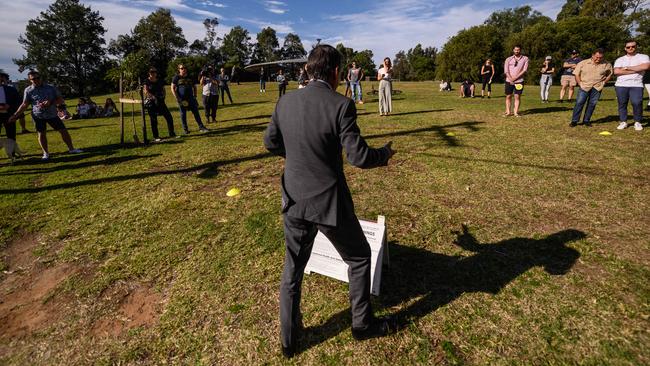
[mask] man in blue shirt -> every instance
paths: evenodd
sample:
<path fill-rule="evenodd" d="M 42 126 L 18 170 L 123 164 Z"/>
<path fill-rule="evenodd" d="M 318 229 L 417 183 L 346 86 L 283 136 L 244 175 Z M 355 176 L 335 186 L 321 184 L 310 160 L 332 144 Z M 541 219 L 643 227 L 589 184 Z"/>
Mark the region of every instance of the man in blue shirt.
<path fill-rule="evenodd" d="M 187 118 L 186 114 L 188 109 L 192 112 L 201 132 L 206 132 L 210 131 L 203 125 L 198 109 L 198 104 L 196 98 L 196 93 L 194 79 L 188 76 L 187 68 L 181 63 L 178 67 L 178 74 L 173 77 L 171 87 L 172 93 L 178 101 L 180 112 L 182 126 L 185 134 L 189 134 L 189 129 L 187 123 Z"/>
<path fill-rule="evenodd" d="M 64 101 L 59 91 L 53 86 L 44 83 L 37 71 L 29 71 L 28 76 L 31 85 L 25 88 L 23 102 L 18 109 L 8 121 L 14 122 L 23 111 L 31 104 L 32 106 L 32 116 L 38 135 L 39 143 L 43 151 L 42 160 L 49 160 L 48 142 L 46 135 L 46 125 L 48 124 L 55 130 L 59 132 L 70 153 L 80 153 L 82 150 L 74 148 L 71 137 L 62 121 L 58 118 L 56 105 L 63 104 Z"/>

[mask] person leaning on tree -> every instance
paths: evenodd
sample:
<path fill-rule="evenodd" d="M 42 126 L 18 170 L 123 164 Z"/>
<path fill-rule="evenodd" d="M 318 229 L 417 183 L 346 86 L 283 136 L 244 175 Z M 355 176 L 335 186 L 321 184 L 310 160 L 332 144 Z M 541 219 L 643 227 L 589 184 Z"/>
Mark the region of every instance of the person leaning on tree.
<path fill-rule="evenodd" d="M 166 120 L 169 137 L 176 137 L 174 129 L 173 118 L 165 102 L 165 90 L 163 81 L 158 78 L 157 69 L 153 67 L 149 69 L 148 77 L 144 82 L 144 90 L 145 100 L 149 101 L 145 103 L 145 107 L 149 116 L 153 137 L 155 142 L 161 141 L 160 140 L 158 129 L 158 122 L 157 118 L 160 114 Z"/>
<path fill-rule="evenodd" d="M 59 132 L 64 142 L 68 148 L 68 152 L 72 154 L 81 153 L 82 150 L 74 148 L 71 137 L 64 124 L 58 116 L 56 105 L 65 103 L 63 98 L 57 88 L 43 82 L 39 72 L 31 70 L 28 74 L 28 78 L 31 83 L 24 91 L 23 103 L 19 107 L 17 111 L 9 119 L 9 123 L 14 122 L 25 109 L 31 104 L 32 106 L 32 116 L 38 135 L 38 140 L 43 152 L 42 160 L 49 160 L 49 154 L 46 130 L 48 124 L 55 130 Z"/>
<path fill-rule="evenodd" d="M 603 60 L 604 50 L 600 48 L 594 51 L 590 59 L 583 60 L 577 64 L 573 72 L 578 86 L 578 93 L 576 99 L 576 103 L 574 107 L 570 127 L 575 127 L 579 123 L 583 107 L 586 103 L 586 109 L 582 119 L 584 126 L 591 127 L 591 117 L 605 85 L 612 78 L 612 65 Z"/>
<path fill-rule="evenodd" d="M 385 166 L 394 153 L 390 143 L 379 149 L 369 147 L 359 131 L 355 102 L 336 92 L 339 80 L 340 52 L 328 45 L 318 45 L 309 54 L 306 69 L 312 81 L 304 88 L 288 94 L 279 99 L 264 137 L 265 147 L 272 153 L 284 158 L 284 172 L 281 180 L 282 206 L 286 251 L 280 289 L 280 336 L 283 355 L 291 358 L 297 351 L 298 334 L 302 329 L 302 318 L 300 309 L 301 285 L 305 267 L 310 257 L 315 237 L 319 230 L 329 239 L 348 266 L 349 294 L 352 316 L 352 336 L 358 340 L 386 335 L 396 328 L 393 319 L 374 318 L 370 300 L 370 285 L 371 251 L 354 211 L 354 203 L 344 175 L 342 152 L 344 148 L 348 162 L 359 168 L 371 168 Z"/>

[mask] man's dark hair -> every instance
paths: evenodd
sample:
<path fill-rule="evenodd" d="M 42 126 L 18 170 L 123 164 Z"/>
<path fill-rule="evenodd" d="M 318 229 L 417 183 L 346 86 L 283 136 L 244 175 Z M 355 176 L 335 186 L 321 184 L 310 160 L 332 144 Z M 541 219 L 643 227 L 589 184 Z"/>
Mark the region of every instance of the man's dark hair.
<path fill-rule="evenodd" d="M 604 54 L 605 52 L 606 51 L 602 48 L 598 48 L 594 50 L 593 54 L 599 53 L 600 54 Z"/>
<path fill-rule="evenodd" d="M 633 43 L 635 43 L 637 46 L 638 48 L 638 42 L 634 39 L 629 39 L 627 40 L 626 40 L 624 44 Z"/>
<path fill-rule="evenodd" d="M 27 77 L 32 76 L 38 76 L 40 75 L 38 71 L 34 70 L 30 70 L 27 75 L 29 76 Z"/>
<path fill-rule="evenodd" d="M 328 80 L 335 71 L 336 68 L 340 66 L 341 62 L 341 55 L 335 48 L 329 45 L 317 45 L 310 53 L 305 68 L 310 78 L 324 80 Z"/>

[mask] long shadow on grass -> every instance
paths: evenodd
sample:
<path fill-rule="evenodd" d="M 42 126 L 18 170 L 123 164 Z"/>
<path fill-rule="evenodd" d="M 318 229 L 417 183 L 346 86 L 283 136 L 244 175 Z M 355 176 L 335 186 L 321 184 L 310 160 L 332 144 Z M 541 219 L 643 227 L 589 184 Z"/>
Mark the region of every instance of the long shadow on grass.
<path fill-rule="evenodd" d="M 33 174 L 50 173 L 65 170 L 79 169 L 97 166 L 109 166 L 135 160 L 139 159 L 156 157 L 163 155 L 158 153 L 159 154 L 141 155 L 136 155 L 117 157 L 109 157 L 101 160 L 93 161 L 87 161 L 66 165 L 44 166 L 42 168 L 32 167 L 25 169 L 0 173 L 0 176 L 7 176 L 27 174 Z"/>
<path fill-rule="evenodd" d="M 100 178 L 57 184 L 48 186 L 10 189 L 0 189 L 0 195 L 5 194 L 33 193 L 78 187 L 83 186 L 137 179 L 143 179 L 155 176 L 165 175 L 186 174 L 196 174 L 200 177 L 207 178 L 215 176 L 218 172 L 218 168 L 227 165 L 260 159 L 264 159 L 275 156 L 267 152 L 250 156 L 218 161 L 197 165 L 191 167 L 166 170 L 159 170 L 126 175 L 115 176 Z"/>
<path fill-rule="evenodd" d="M 398 116 L 407 115 L 418 114 L 429 113 L 440 112 L 451 111 L 454 109 L 437 109 L 433 110 L 429 110 L 415 111 L 408 112 L 394 113 L 390 115 L 392 116 Z"/>
<path fill-rule="evenodd" d="M 383 273 L 382 290 L 379 304 L 380 308 L 387 309 L 407 303 L 411 303 L 395 313 L 399 328 L 403 329 L 414 322 L 467 293 L 478 292 L 497 294 L 508 284 L 534 267 L 543 267 L 546 272 L 552 275 L 562 275 L 568 272 L 580 256 L 578 251 L 567 246 L 568 243 L 585 238 L 587 234 L 574 229 L 564 230 L 550 235 L 543 239 L 521 238 L 513 238 L 494 243 L 479 243 L 464 225 L 461 232 L 456 232 L 457 238 L 455 244 L 466 250 L 475 253 L 470 256 L 451 256 L 439 254 L 393 242 L 390 243 L 391 268 Z M 304 351 L 333 337 L 350 326 L 350 308 L 334 315 L 323 324 L 305 329 L 299 350 Z"/>
<path fill-rule="evenodd" d="M 262 114 L 264 115 L 260 115 L 245 117 L 236 118 L 232 119 L 222 120 L 217 121 L 217 123 L 234 121 L 243 120 L 263 119 L 270 119 L 272 115 L 268 114 Z"/>
<path fill-rule="evenodd" d="M 454 147 L 461 146 L 457 139 L 453 135 L 449 135 L 447 129 L 457 127 L 462 127 L 474 132 L 478 131 L 480 129 L 475 126 L 486 122 L 470 121 L 469 121 L 447 125 L 438 125 L 408 130 L 403 130 L 371 135 L 365 136 L 366 139 L 371 139 L 383 137 L 393 137 L 398 136 L 411 135 L 426 132 L 434 132 L 450 146 Z"/>
<path fill-rule="evenodd" d="M 596 120 L 590 121 L 594 124 L 604 123 L 617 122 L 619 121 L 619 116 L 617 115 L 612 115 L 604 117 L 603 117 Z"/>
<path fill-rule="evenodd" d="M 569 106 L 563 107 L 559 106 L 549 107 L 534 108 L 525 110 L 522 114 L 528 115 L 533 114 L 538 114 L 549 113 L 567 111 L 573 110 L 573 107 L 567 107 Z"/>

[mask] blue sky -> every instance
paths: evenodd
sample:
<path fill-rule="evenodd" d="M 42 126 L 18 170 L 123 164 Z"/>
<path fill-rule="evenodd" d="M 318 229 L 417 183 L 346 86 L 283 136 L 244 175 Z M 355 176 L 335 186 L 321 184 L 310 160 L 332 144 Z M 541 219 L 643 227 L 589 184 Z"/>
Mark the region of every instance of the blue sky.
<path fill-rule="evenodd" d="M 83 3 L 98 11 L 105 19 L 106 41 L 130 31 L 141 17 L 160 7 L 169 8 L 189 42 L 204 36 L 204 30 L 201 21 L 207 17 L 217 17 L 220 22 L 218 33 L 222 35 L 238 24 L 248 29 L 254 41 L 256 33 L 266 26 L 271 26 L 277 31 L 281 43 L 284 36 L 289 32 L 298 33 L 307 49 L 319 38 L 325 43 L 335 44 L 340 42 L 355 49 L 372 49 L 377 64 L 385 56 L 393 57 L 400 50 L 406 50 L 420 43 L 424 46 L 435 46 L 440 48 L 448 38 L 462 29 L 482 23 L 493 11 L 528 4 L 522 0 L 471 0 L 467 1 L 449 0 L 396 0 L 385 2 L 362 0 L 353 1 L 341 0 L 315 1 L 278 0 L 82 0 Z M 0 8 L 4 16 L 0 26 L 0 66 L 14 78 L 24 78 L 25 74 L 19 74 L 11 59 L 20 57 L 24 53 L 17 41 L 18 36 L 25 31 L 26 23 L 48 7 L 53 0 L 0 0 Z M 533 7 L 551 18 L 555 17 L 566 0 L 542 0 L 534 3 Z"/>

